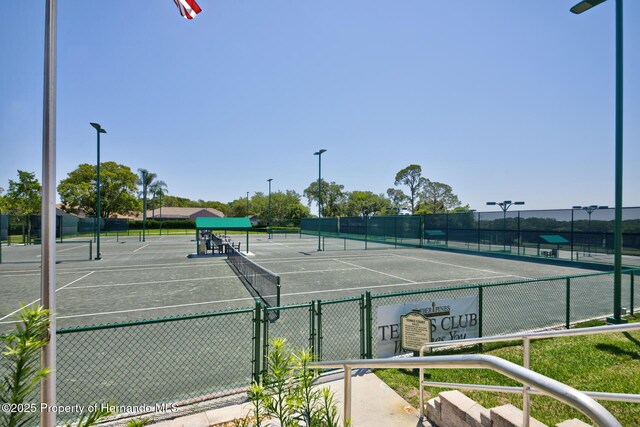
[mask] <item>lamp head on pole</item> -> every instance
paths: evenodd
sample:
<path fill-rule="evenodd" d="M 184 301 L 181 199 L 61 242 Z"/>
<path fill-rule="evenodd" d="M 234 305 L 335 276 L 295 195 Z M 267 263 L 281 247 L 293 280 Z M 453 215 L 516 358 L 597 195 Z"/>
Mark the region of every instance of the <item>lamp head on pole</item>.
<path fill-rule="evenodd" d="M 91 122 L 90 125 L 96 129 L 99 133 L 107 133 L 105 129 L 101 127 L 101 125 L 100 124 Z"/>
<path fill-rule="evenodd" d="M 319 151 L 314 153 L 314 155 L 319 155 L 319 156 L 328 150 L 324 149 L 320 149 Z"/>
<path fill-rule="evenodd" d="M 602 3 L 607 0 L 583 0 L 571 8 L 570 11 L 575 14 L 580 14 Z"/>

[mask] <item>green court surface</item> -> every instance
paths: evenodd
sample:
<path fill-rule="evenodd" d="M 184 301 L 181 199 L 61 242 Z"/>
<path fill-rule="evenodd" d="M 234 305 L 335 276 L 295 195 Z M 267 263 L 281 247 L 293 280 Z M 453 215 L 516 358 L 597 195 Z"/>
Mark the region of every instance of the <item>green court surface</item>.
<path fill-rule="evenodd" d="M 318 238 L 313 236 L 251 234 L 249 258 L 280 276 L 282 307 L 260 314 L 252 297 L 226 261 L 226 254 L 187 258 L 197 249 L 193 236 L 149 236 L 144 243 L 135 238 L 101 238 L 101 261 L 66 257 L 69 248 L 85 249 L 87 244 L 71 240 L 57 247 L 57 365 L 58 403 L 69 405 L 114 402 L 120 405 L 150 405 L 177 402 L 188 411 L 194 410 L 190 403 L 225 396 L 247 386 L 264 365 L 260 361 L 270 337 L 285 337 L 295 348 L 311 347 L 321 360 L 361 358 L 367 350 L 374 357 L 378 351 L 376 312 L 389 306 L 479 296 L 484 311 L 482 331 L 487 335 L 556 326 L 590 317 L 608 315 L 612 306 L 612 276 L 606 273 L 579 277 L 593 271 L 571 267 L 433 250 L 397 247 L 387 244 L 326 238 L 320 240 L 322 251 L 318 251 Z M 39 246 L 3 248 L 3 262 L 0 266 L 0 333 L 8 331 L 21 304 L 38 304 L 40 283 Z M 538 277 L 575 276 L 571 280 L 571 301 L 567 310 L 568 278 L 525 281 Z M 629 302 L 630 276 L 624 276 L 623 299 Z M 524 281 L 499 286 L 473 287 L 465 285 Z M 232 236 L 246 249 L 245 235 Z M 372 297 L 365 305 L 362 295 L 371 290 Z M 72 421 L 75 414 L 65 414 L 58 419 Z"/>
<path fill-rule="evenodd" d="M 112 323 L 224 310 L 254 307 L 253 299 L 228 265 L 224 255 L 195 258 L 186 258 L 196 250 L 192 236 L 149 236 L 144 243 L 136 237 L 125 238 L 105 237 L 101 239 L 101 261 L 88 260 L 88 244 L 86 240 L 72 239 L 56 246 L 57 260 L 57 311 L 59 328 Z M 281 235 L 275 234 L 271 240 L 265 235 L 250 235 L 250 259 L 281 276 L 282 305 L 306 303 L 315 300 L 337 299 L 358 296 L 367 290 L 377 293 L 383 293 L 449 287 L 464 284 L 488 283 L 587 273 L 581 269 L 411 248 L 395 248 L 391 245 L 368 242 L 366 251 L 364 242 L 325 238 L 321 240 L 322 251 L 317 251 L 318 242 L 315 236 Z M 21 305 L 38 302 L 40 245 L 22 246 L 3 247 L 3 262 L 0 266 L 0 330 L 6 330 L 13 321 L 13 314 Z M 233 239 L 243 243 L 244 251 L 245 235 L 236 235 Z"/>

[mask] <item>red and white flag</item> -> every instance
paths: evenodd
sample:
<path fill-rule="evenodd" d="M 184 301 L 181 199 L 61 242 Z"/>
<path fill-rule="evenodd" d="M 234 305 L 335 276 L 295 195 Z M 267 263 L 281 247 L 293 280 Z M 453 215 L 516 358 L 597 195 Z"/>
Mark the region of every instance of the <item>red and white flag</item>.
<path fill-rule="evenodd" d="M 197 4 L 195 0 L 174 0 L 174 2 L 179 9 L 181 15 L 187 19 L 193 19 L 196 15 L 202 11 L 198 4 Z"/>

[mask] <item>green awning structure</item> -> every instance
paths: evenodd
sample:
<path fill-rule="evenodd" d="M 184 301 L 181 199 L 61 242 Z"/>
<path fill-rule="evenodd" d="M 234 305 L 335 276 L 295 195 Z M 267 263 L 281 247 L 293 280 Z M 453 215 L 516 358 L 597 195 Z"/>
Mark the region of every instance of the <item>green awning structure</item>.
<path fill-rule="evenodd" d="M 545 241 L 546 242 L 552 244 L 562 244 L 569 243 L 569 241 L 563 237 L 559 235 L 540 235 L 539 237 Z"/>
<path fill-rule="evenodd" d="M 230 231 L 247 230 L 251 230 L 252 228 L 249 218 L 245 217 L 239 218 L 228 218 L 206 217 L 198 217 L 195 219 L 196 223 L 196 230 L 225 230 Z"/>
<path fill-rule="evenodd" d="M 246 252 L 249 253 L 249 231 L 251 231 L 252 227 L 249 217 L 236 218 L 204 217 L 196 217 L 195 221 L 196 225 L 196 255 L 206 255 L 206 249 L 205 241 L 201 237 L 207 236 L 209 232 L 223 231 L 225 235 L 227 231 L 246 231 Z"/>

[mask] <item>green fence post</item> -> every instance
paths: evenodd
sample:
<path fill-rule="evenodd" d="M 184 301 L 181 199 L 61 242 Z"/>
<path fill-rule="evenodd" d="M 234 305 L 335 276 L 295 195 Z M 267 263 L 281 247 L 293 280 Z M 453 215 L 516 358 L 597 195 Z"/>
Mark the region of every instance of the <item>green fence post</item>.
<path fill-rule="evenodd" d="M 315 321 L 314 311 L 314 302 L 312 302 L 311 309 L 311 339 L 310 337 L 312 352 L 314 352 L 314 334 L 317 329 L 317 346 L 315 349 L 315 353 L 317 356 L 317 360 L 322 360 L 322 342 L 323 338 L 322 331 L 322 319 L 321 300 L 318 300 L 315 304 L 316 308 L 317 324 L 314 325 Z"/>
<path fill-rule="evenodd" d="M 366 291 L 365 296 L 365 304 L 366 336 L 366 346 L 367 358 L 370 359 L 372 358 L 372 341 L 373 337 L 372 312 L 372 304 L 371 291 Z"/>
<path fill-rule="evenodd" d="M 365 250 L 367 250 L 368 246 L 368 232 L 369 234 L 368 225 L 368 217 L 366 216 L 364 217 L 365 225 Z"/>
<path fill-rule="evenodd" d="M 566 329 L 570 329 L 570 277 L 567 277 L 566 280 L 566 320 L 565 325 L 566 323 Z"/>
<path fill-rule="evenodd" d="M 481 240 L 480 221 L 480 212 L 478 212 L 477 215 L 477 251 L 480 252 L 481 250 Z"/>
<path fill-rule="evenodd" d="M 630 277 L 630 314 L 634 316 L 634 282 L 635 272 L 631 270 Z"/>
<path fill-rule="evenodd" d="M 269 326 L 267 306 L 262 308 L 263 312 L 262 321 L 263 326 L 262 343 L 263 348 L 262 355 L 262 367 L 263 373 L 267 370 L 267 360 L 269 348 Z"/>
<path fill-rule="evenodd" d="M 366 347 L 365 332 L 366 328 L 365 323 L 365 299 L 363 293 L 360 297 L 359 308 L 360 306 L 360 357 L 364 360 L 366 357 Z"/>
<path fill-rule="evenodd" d="M 481 338 L 483 337 L 483 287 L 479 285 L 478 290 L 478 299 L 479 297 L 478 306 L 478 337 Z M 478 351 L 482 353 L 483 346 L 481 342 L 478 346 Z"/>
<path fill-rule="evenodd" d="M 260 381 L 261 368 L 260 364 L 261 360 L 260 356 L 261 338 L 261 316 L 262 312 L 260 300 L 256 300 L 256 303 L 254 313 L 254 331 L 253 348 L 254 352 L 253 365 L 253 378 L 255 382 L 259 383 Z"/>
<path fill-rule="evenodd" d="M 89 260 L 93 259 L 92 258 L 92 245 L 94 243 L 90 240 L 89 239 L 89 244 L 90 248 L 89 253 Z"/>

